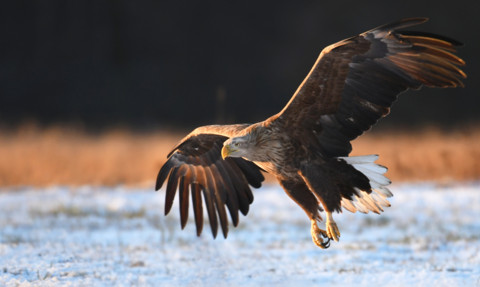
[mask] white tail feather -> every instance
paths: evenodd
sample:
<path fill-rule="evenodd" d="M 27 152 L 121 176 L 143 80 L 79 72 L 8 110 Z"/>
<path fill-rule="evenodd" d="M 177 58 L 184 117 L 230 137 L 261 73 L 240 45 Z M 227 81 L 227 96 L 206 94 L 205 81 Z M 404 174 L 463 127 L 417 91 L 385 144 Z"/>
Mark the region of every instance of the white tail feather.
<path fill-rule="evenodd" d="M 379 210 L 378 209 L 374 204 L 372 205 L 369 201 L 364 198 L 360 198 L 359 200 L 363 205 L 367 209 L 376 213 L 379 214 Z"/>
<path fill-rule="evenodd" d="M 355 213 L 357 211 L 355 207 L 353 205 L 348 199 L 342 198 L 342 199 L 341 203 L 344 208 L 349 211 L 353 213 Z"/>
<path fill-rule="evenodd" d="M 367 172 L 363 172 L 360 170 L 358 171 L 360 171 L 371 181 L 373 181 L 377 183 L 382 186 L 390 185 L 391 183 L 391 181 L 383 175 L 381 174 L 370 172 L 372 171 Z"/>
<path fill-rule="evenodd" d="M 386 167 L 372 163 L 365 163 L 361 164 L 352 164 L 352 167 L 353 165 L 356 169 L 358 167 L 373 173 L 382 174 L 386 173 L 388 170 Z"/>
<path fill-rule="evenodd" d="M 344 157 L 337 157 L 344 160 L 348 163 L 350 164 L 361 163 L 372 163 L 376 161 L 379 157 L 378 155 L 366 155 L 362 156 Z"/>
<path fill-rule="evenodd" d="M 386 207 L 390 207 L 391 205 L 388 200 L 387 200 L 378 194 L 374 189 L 370 195 L 374 201 L 379 203 L 383 206 Z"/>
<path fill-rule="evenodd" d="M 362 191 L 359 189 L 355 187 L 352 189 L 354 189 L 356 194 L 357 198 L 362 198 L 363 196 Z"/>
<path fill-rule="evenodd" d="M 384 197 L 393 197 L 393 195 L 389 189 L 384 186 L 381 186 L 375 183 L 372 186 L 378 193 Z"/>
<path fill-rule="evenodd" d="M 354 206 L 356 209 L 357 210 L 362 213 L 368 213 L 369 211 L 364 205 L 357 201 L 351 201 Z"/>
<path fill-rule="evenodd" d="M 370 194 L 364 192 L 364 199 L 372 208 L 371 210 L 370 208 L 368 209 L 374 212 L 379 214 L 381 210 L 383 213 L 383 208 L 381 208 L 380 204 L 374 201 Z"/>
<path fill-rule="evenodd" d="M 391 206 L 388 200 L 385 198 L 394 196 L 386 186 L 392 183 L 391 181 L 383 175 L 388 170 L 386 167 L 373 163 L 378 159 L 378 155 L 363 155 L 365 156 L 345 157 L 338 157 L 349 164 L 368 178 L 372 190 L 371 194 L 354 187 L 355 193 L 351 200 L 343 198 L 341 202 L 342 206 L 347 210 L 353 213 L 357 211 L 364 213 L 372 212 L 379 213 L 384 211 L 382 207 L 387 207 Z"/>

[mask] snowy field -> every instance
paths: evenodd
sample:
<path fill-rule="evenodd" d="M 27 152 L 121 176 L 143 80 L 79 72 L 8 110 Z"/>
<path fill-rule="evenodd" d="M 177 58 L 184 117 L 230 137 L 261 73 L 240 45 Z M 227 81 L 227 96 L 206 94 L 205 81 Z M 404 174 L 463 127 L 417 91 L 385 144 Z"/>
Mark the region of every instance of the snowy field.
<path fill-rule="evenodd" d="M 441 187 L 434 184 L 408 185 L 393 185 L 392 207 L 382 214 L 353 214 L 347 211 L 335 217 L 342 235 L 340 242 L 333 242 L 328 250 L 321 250 L 312 243 L 310 232 L 310 222 L 302 210 L 288 198 L 278 186 L 268 186 L 255 191 L 255 200 L 247 217 L 242 217 L 238 228 L 231 227 L 228 239 L 224 240 L 220 233 L 214 241 L 207 223 L 201 238 L 196 237 L 194 222 L 191 217 L 185 230 L 181 231 L 177 201 L 168 217 L 163 216 L 164 190 L 156 193 L 149 189 L 97 188 L 76 188 L 60 187 L 37 190 L 28 188 L 12 190 L 4 189 L 0 193 L 0 286 L 261 286 L 333 286 L 480 286 L 480 182 Z"/>

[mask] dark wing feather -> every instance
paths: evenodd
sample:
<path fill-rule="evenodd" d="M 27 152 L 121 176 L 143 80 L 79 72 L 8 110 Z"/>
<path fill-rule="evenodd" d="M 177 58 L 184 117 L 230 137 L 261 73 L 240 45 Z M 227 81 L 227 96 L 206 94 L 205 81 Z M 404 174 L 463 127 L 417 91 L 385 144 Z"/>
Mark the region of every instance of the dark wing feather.
<path fill-rule="evenodd" d="M 165 215 L 170 212 L 177 190 L 180 198 L 180 215 L 182 230 L 188 221 L 189 196 L 191 192 L 197 231 L 197 235 L 201 234 L 203 227 L 202 192 L 210 223 L 213 236 L 217 235 L 219 221 L 225 239 L 228 233 L 228 222 L 226 214 L 226 205 L 234 225 L 237 226 L 239 221 L 238 213 L 239 209 L 245 216 L 248 212 L 249 206 L 253 201 L 253 195 L 249 185 L 259 188 L 264 179 L 259 167 L 249 161 L 239 158 L 228 158 L 224 161 L 221 156 L 221 149 L 225 141 L 243 126 L 237 125 L 231 129 L 231 134 L 225 135 L 225 126 L 202 127 L 193 132 L 180 142 L 169 155 L 168 159 L 159 172 L 156 184 L 156 190 L 160 189 L 167 179 L 167 183 L 165 207 Z M 219 127 L 222 131 L 217 133 Z"/>
<path fill-rule="evenodd" d="M 191 189 L 193 206 L 195 218 L 196 228 L 197 232 L 197 236 L 200 236 L 202 232 L 203 228 L 203 208 L 201 196 L 201 187 L 197 184 L 191 184 L 190 187 Z"/>
<path fill-rule="evenodd" d="M 180 204 L 180 211 L 181 225 L 182 231 L 186 225 L 188 219 L 189 199 L 189 188 L 187 184 L 185 184 L 185 176 L 184 176 L 180 178 L 179 190 Z"/>
<path fill-rule="evenodd" d="M 326 156 L 334 157 L 341 156 L 348 156 L 352 149 L 350 142 L 370 129 L 380 118 L 389 114 L 390 108 L 399 94 L 409 89 L 418 89 L 423 85 L 431 87 L 450 87 L 463 86 L 461 79 L 466 77 L 465 73 L 456 66 L 464 65 L 464 61 L 452 54 L 461 43 L 449 38 L 429 33 L 415 32 L 398 32 L 394 30 L 426 22 L 427 18 L 414 18 L 391 23 L 339 42 L 324 49 L 309 74 L 285 108 L 278 114 L 272 118 L 272 122 L 279 124 L 289 135 Z"/>

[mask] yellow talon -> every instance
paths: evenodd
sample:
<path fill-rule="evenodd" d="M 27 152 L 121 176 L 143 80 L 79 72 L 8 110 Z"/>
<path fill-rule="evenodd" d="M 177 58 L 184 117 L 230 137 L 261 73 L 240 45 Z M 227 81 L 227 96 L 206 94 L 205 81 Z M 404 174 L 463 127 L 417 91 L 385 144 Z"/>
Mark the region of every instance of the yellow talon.
<path fill-rule="evenodd" d="M 312 219 L 311 222 L 311 233 L 313 242 L 319 247 L 323 249 L 325 249 L 329 248 L 330 244 L 330 237 L 329 239 L 326 231 L 319 228 L 318 227 L 316 222 L 317 221 Z M 323 238 L 328 238 L 327 242 L 323 242 Z"/>
<path fill-rule="evenodd" d="M 327 233 L 328 237 L 338 242 L 339 241 L 340 233 L 340 232 L 336 223 L 333 219 L 332 214 L 329 212 L 327 212 L 327 218 L 326 225 Z"/>

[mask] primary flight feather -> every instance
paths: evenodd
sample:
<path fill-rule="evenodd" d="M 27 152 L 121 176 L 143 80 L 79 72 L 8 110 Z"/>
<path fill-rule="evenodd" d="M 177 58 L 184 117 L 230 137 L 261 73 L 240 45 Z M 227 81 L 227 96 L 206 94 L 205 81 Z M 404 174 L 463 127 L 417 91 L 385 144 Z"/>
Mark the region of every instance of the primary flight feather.
<path fill-rule="evenodd" d="M 389 114 L 391 106 L 399 94 L 410 88 L 416 90 L 423 86 L 434 87 L 452 87 L 463 86 L 461 79 L 466 77 L 465 73 L 456 66 L 464 66 L 464 61 L 453 54 L 461 43 L 449 38 L 429 33 L 413 32 L 401 32 L 396 30 L 426 22 L 427 18 L 411 18 L 387 24 L 329 46 L 323 50 L 310 72 L 283 110 L 264 121 L 254 124 L 214 125 L 197 128 L 174 147 L 157 177 L 156 190 L 167 180 L 165 214 L 169 213 L 178 189 L 182 229 L 186 225 L 191 195 L 198 236 L 203 229 L 203 203 L 205 203 L 213 235 L 217 235 L 219 220 L 223 234 L 227 238 L 228 228 L 227 209 L 235 227 L 239 224 L 239 212 L 246 215 L 253 200 L 253 195 L 249 185 L 259 188 L 264 179 L 261 170 L 273 174 L 287 194 L 303 209 L 311 221 L 311 233 L 314 244 L 322 248 L 328 248 L 331 240 L 339 241 L 340 232 L 332 216 L 333 211 L 340 212 L 342 207 L 352 212 L 379 212 L 391 205 L 386 198 L 393 196 L 387 187 L 392 182 L 383 175 L 388 169 L 374 163 L 378 159 L 377 155 L 348 157 L 352 149 L 350 142 L 370 129 L 381 118 Z M 326 213 L 326 230 L 319 229 L 317 222 L 322 220 L 320 213 L 324 209 Z"/>

